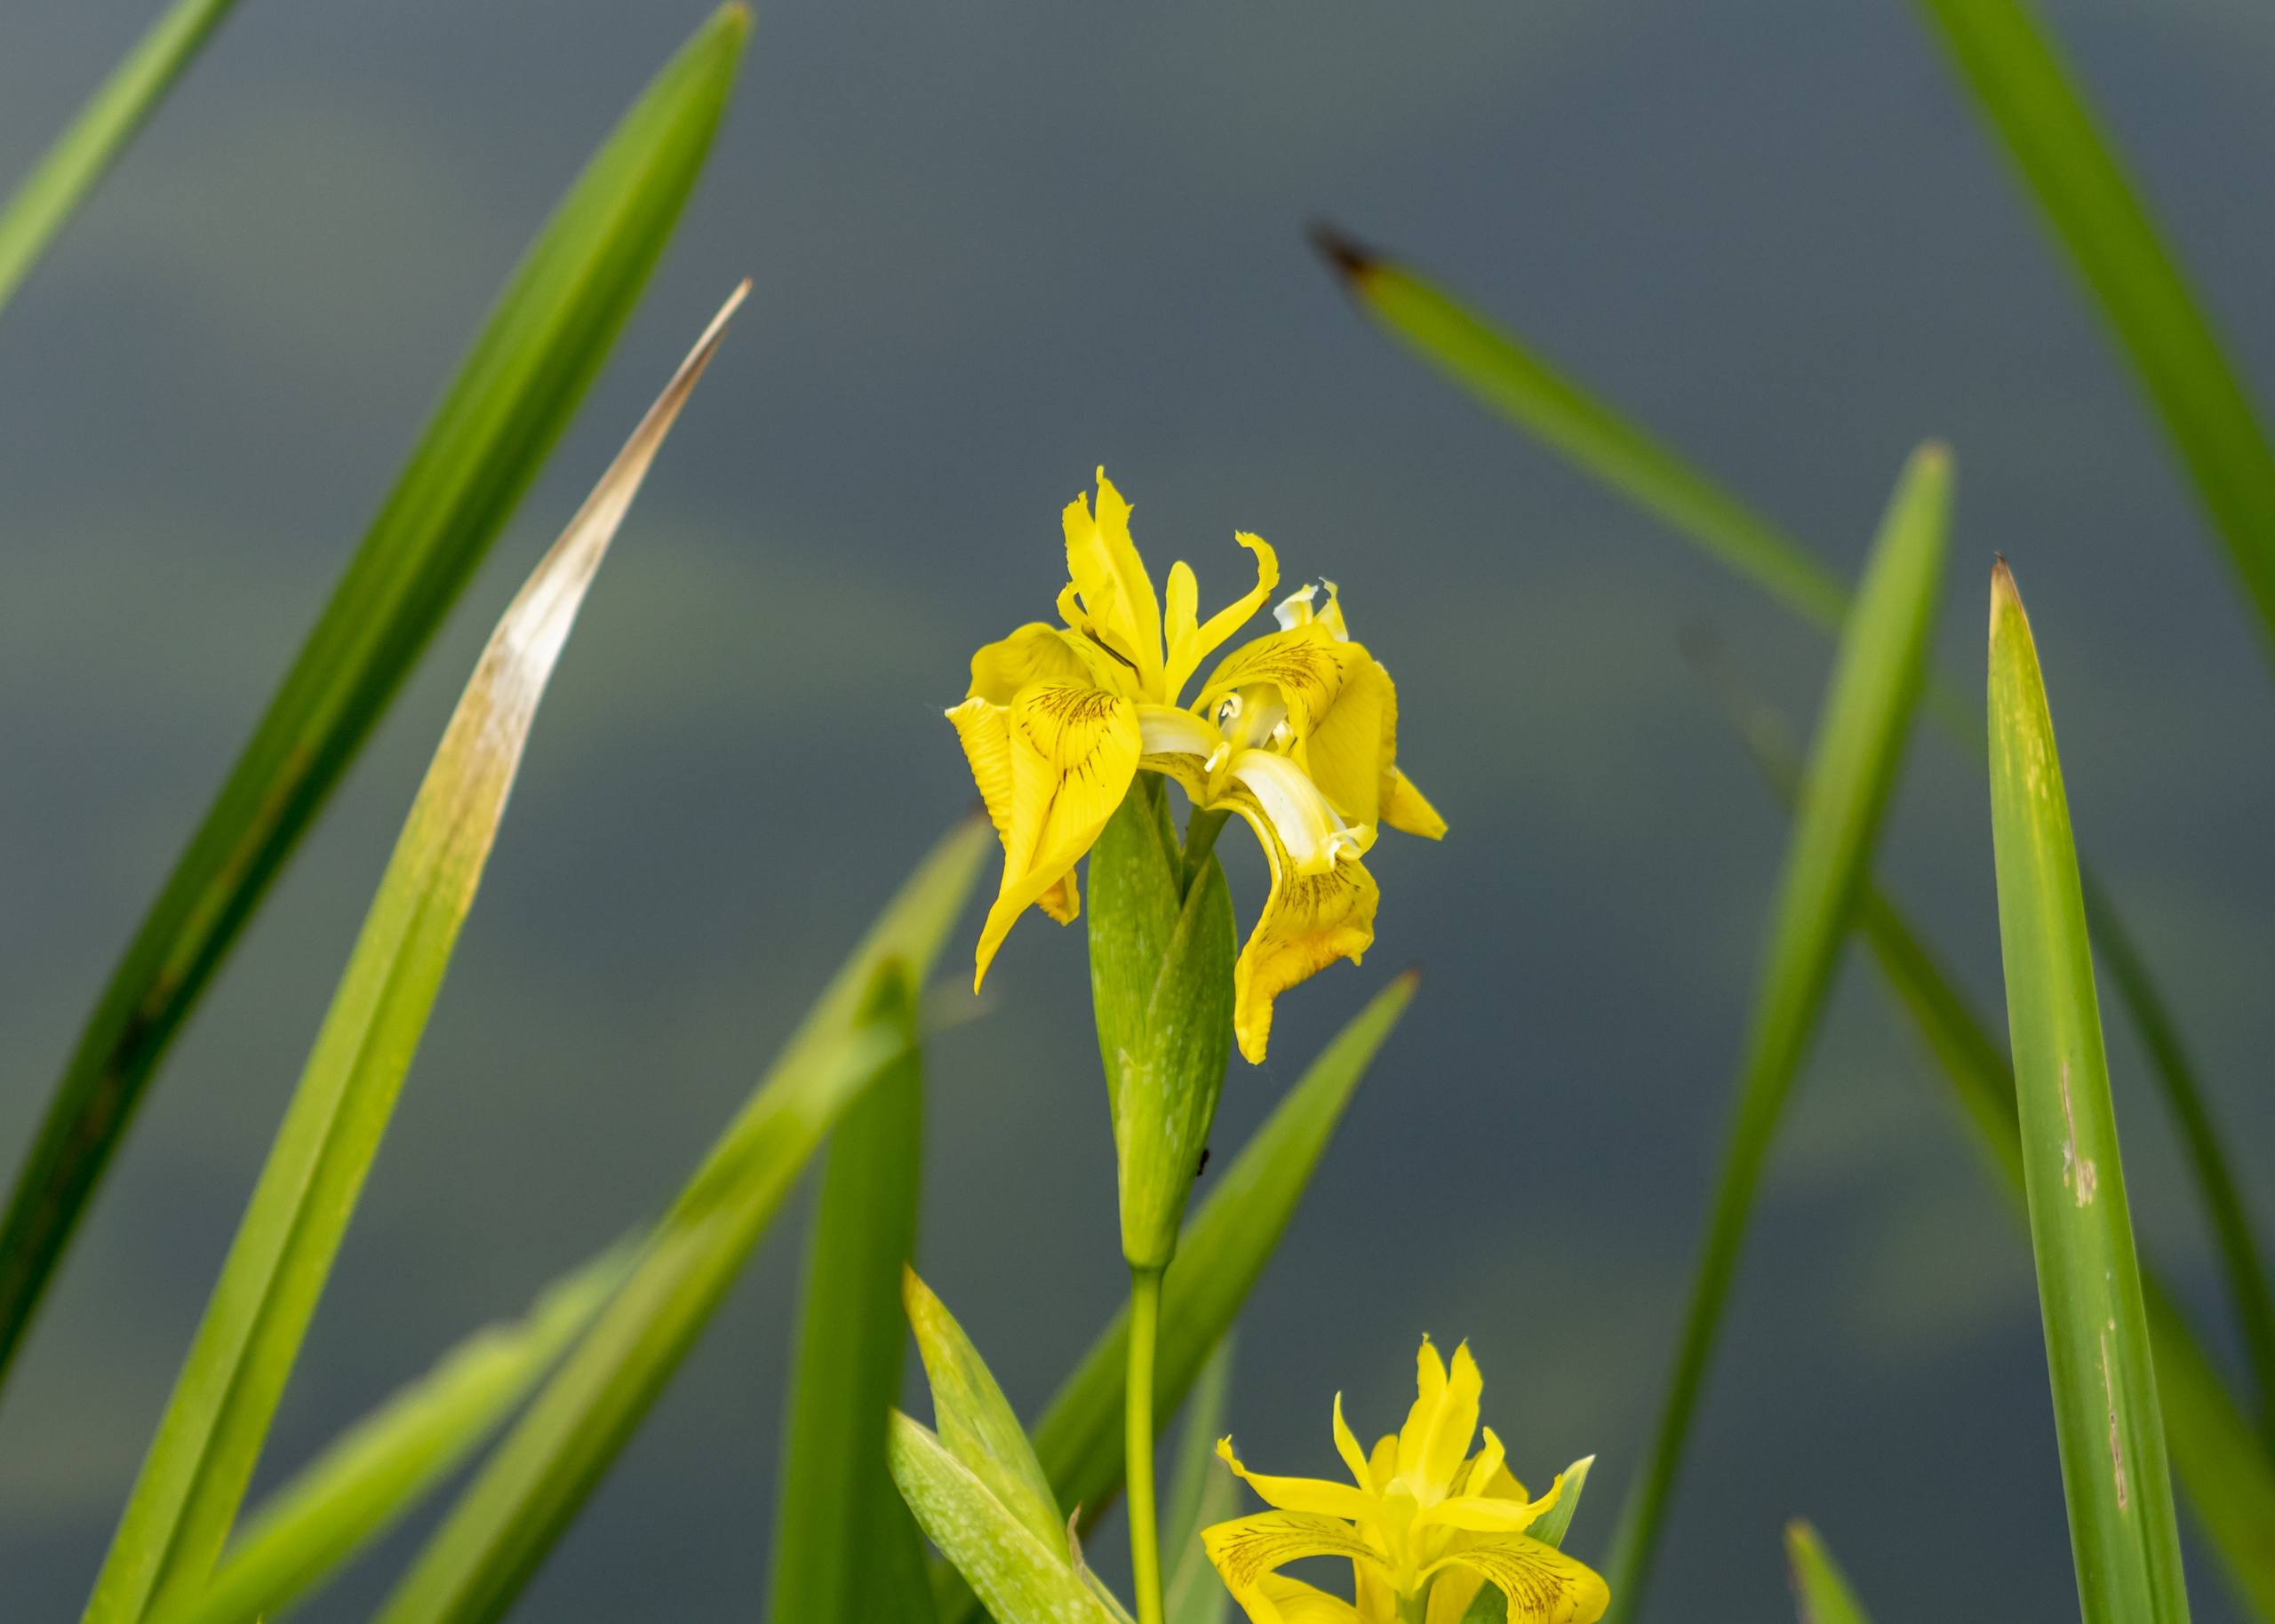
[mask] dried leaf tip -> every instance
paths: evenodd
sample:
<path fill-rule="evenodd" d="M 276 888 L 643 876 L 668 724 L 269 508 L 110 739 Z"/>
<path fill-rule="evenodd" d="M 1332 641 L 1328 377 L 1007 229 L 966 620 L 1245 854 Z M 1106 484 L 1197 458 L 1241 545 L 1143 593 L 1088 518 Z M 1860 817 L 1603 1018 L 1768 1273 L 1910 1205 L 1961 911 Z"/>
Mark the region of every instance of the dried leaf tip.
<path fill-rule="evenodd" d="M 1313 219 L 1306 227 L 1306 235 L 1313 246 L 1340 278 L 1350 283 L 1360 281 L 1381 263 L 1380 256 L 1325 219 Z"/>
<path fill-rule="evenodd" d="M 2003 554 L 1995 553 L 1991 587 L 1991 617 L 1992 635 L 1995 639 L 2002 614 L 2010 613 L 2026 616 L 2014 576 Z"/>

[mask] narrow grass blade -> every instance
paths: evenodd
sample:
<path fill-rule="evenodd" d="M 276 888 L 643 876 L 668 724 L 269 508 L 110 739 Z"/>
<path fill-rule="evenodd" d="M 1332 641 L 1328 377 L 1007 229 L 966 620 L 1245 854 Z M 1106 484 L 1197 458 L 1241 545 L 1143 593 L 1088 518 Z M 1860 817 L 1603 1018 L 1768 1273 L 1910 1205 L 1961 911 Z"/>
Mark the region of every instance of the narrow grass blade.
<path fill-rule="evenodd" d="M 125 1624 L 186 1604 L 204 1588 L 233 1523 L 295 1357 L 438 991 L 459 928 L 470 910 L 537 709 L 588 585 L 668 430 L 714 352 L 747 283 L 730 299 L 501 618 L 448 726 L 375 897 L 128 1503 L 86 1613 L 90 1624 Z"/>
<path fill-rule="evenodd" d="M 1848 605 L 1846 587 L 1804 547 L 1696 468 L 1540 357 L 1411 271 L 1379 257 L 1329 226 L 1313 227 L 1313 243 L 1361 307 L 1394 336 L 1489 407 L 1512 420 L 1578 466 L 1693 538 L 1722 562 L 1827 632 L 1838 632 Z"/>
<path fill-rule="evenodd" d="M 2255 1616 L 2275 1624 L 2275 1545 L 2264 1533 L 2275 1525 L 2275 1464 L 2259 1449 L 2247 1422 L 2184 1318 L 2144 1262 L 2143 1287 L 2170 1453 L 2204 1532 L 2238 1592 Z M 2024 1220 L 2024 1174 L 2013 1071 L 2008 1055 L 1909 919 L 1884 889 L 1868 880 L 1857 911 L 1858 925 L 1890 990 L 1918 1028 L 1987 1162 Z M 1800 772 L 1780 720 L 1750 698 L 1737 695 L 1732 713 L 1758 764 L 1782 798 L 1791 803 Z"/>
<path fill-rule="evenodd" d="M 1608 405 L 1585 394 L 1510 338 L 1405 267 L 1368 253 L 1329 231 L 1321 243 L 1363 308 L 1473 394 L 1538 435 L 1613 489 L 1668 521 L 1682 535 L 1776 601 L 1819 626 L 1837 625 L 1848 601 L 1846 591 L 1769 521 L 1736 501 Z M 2235 1177 L 2208 1106 L 2150 968 L 2088 868 L 2086 886 L 2090 924 L 2106 955 L 2119 995 L 2151 1054 L 2156 1082 L 2183 1136 L 2191 1171 L 2219 1242 L 2226 1288 L 2264 1394 L 2264 1428 L 2275 1451 L 2275 1311 Z M 1979 752 L 1982 736 L 1972 701 L 1961 702 L 1957 686 L 1931 678 L 1926 704 L 1971 752 Z"/>
<path fill-rule="evenodd" d="M 648 1254 L 454 1507 L 380 1613 L 380 1624 L 486 1624 L 504 1612 L 618 1455 L 706 1324 L 805 1165 L 850 1101 L 894 1068 L 910 1064 L 914 1047 L 914 994 L 965 898 L 993 833 L 981 823 L 964 824 L 929 855 L 847 961 L 663 1219 Z"/>
<path fill-rule="evenodd" d="M 627 1271 L 632 1254 L 618 1247 L 549 1288 L 522 1323 L 490 1327 L 469 1338 L 425 1376 L 348 1432 L 256 1512 L 195 1603 L 167 1616 L 164 1624 L 247 1624 L 276 1614 L 336 1570 L 470 1454 L 532 1388 L 558 1355 L 583 1329 Z"/>
<path fill-rule="evenodd" d="M 1169 1572 L 1165 1595 L 1166 1624 L 1225 1624 L 1232 1597 L 1204 1554 L 1199 1537 L 1201 1529 L 1238 1514 L 1236 1481 L 1214 1454 L 1215 1442 L 1230 1431 L 1226 1421 L 1234 1341 L 1229 1332 L 1205 1363 L 1188 1398 L 1173 1461 L 1163 1547 Z"/>
<path fill-rule="evenodd" d="M 1166 1273 L 1156 1367 L 1156 1416 L 1168 1416 L 1185 1398 L 1209 1354 L 1228 1330 L 1284 1231 L 1353 1090 L 1409 1003 L 1419 977 L 1410 970 L 1390 983 L 1341 1030 L 1225 1170 L 1221 1182 L 1185 1226 L 1177 1257 Z M 1123 1403 L 1128 1322 L 1126 1306 L 1116 1314 L 1061 1388 L 1032 1433 L 1033 1445 L 1058 1504 L 1076 1508 L 1083 1527 L 1095 1524 L 1121 1487 L 1124 1468 Z M 943 1624 L 962 1624 L 974 1604 L 967 1592 L 936 1588 Z"/>
<path fill-rule="evenodd" d="M 1992 593 L 1989 694 L 1992 827 L 2001 939 L 2030 1222 L 2081 1611 L 2087 1624 L 2152 1620 L 2177 1624 L 2188 1616 L 2159 1409 L 2094 983 L 2092 957 L 2065 795 L 2043 681 L 2027 617 L 2003 561 L 1994 569 Z"/>
<path fill-rule="evenodd" d="M 1848 1583 L 1812 1525 L 1798 1518 L 1786 1525 L 1786 1549 L 1800 1624 L 1871 1624 Z"/>
<path fill-rule="evenodd" d="M 924 1531 L 959 1572 L 965 1575 L 998 1624 L 1118 1624 L 1114 1613 L 1091 1588 L 1066 1550 L 1066 1531 L 1058 1531 L 1058 1544 L 1048 1544 L 999 1501 L 978 1477 L 922 1425 L 896 1412 L 888 1437 L 891 1474 Z"/>
<path fill-rule="evenodd" d="M 2239 584 L 2256 609 L 2271 654 L 2275 652 L 2275 457 L 2246 391 L 2175 259 L 2053 43 L 2024 0 L 1920 0 L 1982 110 L 2113 328 L 2223 542 Z"/>
<path fill-rule="evenodd" d="M 1736 1110 L 1658 1428 L 1623 1513 L 1608 1572 L 1616 1615 L 1632 1618 L 1644 1597 L 1662 1514 L 1670 1497 L 1739 1257 L 1760 1174 L 1817 1018 L 1900 760 L 1918 694 L 1945 550 L 1950 491 L 1948 460 L 1932 446 L 1913 456 L 1892 498 L 1842 643 L 1802 785 L 1801 811 L 1788 853 L 1740 1077 Z"/>
<path fill-rule="evenodd" d="M 932 1605 L 924 1554 L 914 1523 L 886 1469 L 887 1420 L 899 1396 L 906 1333 L 900 1291 L 916 1235 L 923 1111 L 923 1079 L 913 1059 L 886 1073 L 845 1111 L 829 1141 L 805 1268 L 797 1355 L 786 1396 L 787 1438 L 778 1487 L 770 1617 L 806 1624 L 858 1624 L 874 1619 L 919 1620 Z"/>
<path fill-rule="evenodd" d="M 730 89 L 749 19 L 733 4 L 717 13 L 646 90 L 563 200 L 507 288 L 257 728 L 110 978 L 58 1084 L 0 1221 L 0 1375 L 2 1379 L 60 1254 L 164 1054 L 274 879 L 312 824 L 566 426 L 643 288 L 702 165 Z"/>
<path fill-rule="evenodd" d="M 236 0 L 176 0 L 136 43 L 0 209 L 0 307 L 4 307 L 16 290 L 232 9 Z"/>

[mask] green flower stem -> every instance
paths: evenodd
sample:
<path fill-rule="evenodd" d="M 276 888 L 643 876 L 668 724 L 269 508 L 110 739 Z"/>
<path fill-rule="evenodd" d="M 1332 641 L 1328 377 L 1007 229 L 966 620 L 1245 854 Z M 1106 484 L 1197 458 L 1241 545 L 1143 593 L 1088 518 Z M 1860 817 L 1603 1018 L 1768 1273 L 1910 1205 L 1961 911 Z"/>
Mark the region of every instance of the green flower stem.
<path fill-rule="evenodd" d="M 1155 1505 L 1153 1401 L 1155 1354 L 1160 1324 L 1161 1270 L 1132 1269 L 1131 1277 L 1128 1373 L 1125 1393 L 1126 1479 L 1133 1580 L 1139 1624 L 1163 1624 L 1164 1615 Z"/>

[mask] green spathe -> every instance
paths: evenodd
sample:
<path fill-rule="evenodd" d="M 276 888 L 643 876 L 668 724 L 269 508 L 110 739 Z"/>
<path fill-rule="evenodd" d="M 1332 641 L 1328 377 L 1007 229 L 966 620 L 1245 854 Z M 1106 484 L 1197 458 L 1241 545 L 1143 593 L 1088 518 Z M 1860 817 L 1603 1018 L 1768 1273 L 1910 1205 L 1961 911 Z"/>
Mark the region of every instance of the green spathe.
<path fill-rule="evenodd" d="M 1187 889 L 1182 849 L 1169 823 L 1160 781 L 1141 775 L 1099 839 L 1090 856 L 1090 943 L 1094 1009 L 1116 1138 L 1123 1250 L 1132 1269 L 1159 1271 L 1171 1258 L 1224 1080 L 1232 1047 L 1235 935 L 1228 888 L 1214 858 L 1204 863 Z"/>

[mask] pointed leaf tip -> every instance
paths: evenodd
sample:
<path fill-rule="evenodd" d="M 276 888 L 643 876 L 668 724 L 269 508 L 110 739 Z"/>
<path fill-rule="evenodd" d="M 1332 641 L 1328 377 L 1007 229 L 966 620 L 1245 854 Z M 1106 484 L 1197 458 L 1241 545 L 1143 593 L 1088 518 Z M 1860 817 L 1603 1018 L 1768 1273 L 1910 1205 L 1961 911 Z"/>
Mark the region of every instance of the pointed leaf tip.
<path fill-rule="evenodd" d="M 1325 219 L 1314 219 L 1306 226 L 1306 235 L 1313 246 L 1340 278 L 1351 283 L 1360 281 L 1380 263 L 1380 256 Z"/>

